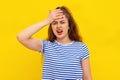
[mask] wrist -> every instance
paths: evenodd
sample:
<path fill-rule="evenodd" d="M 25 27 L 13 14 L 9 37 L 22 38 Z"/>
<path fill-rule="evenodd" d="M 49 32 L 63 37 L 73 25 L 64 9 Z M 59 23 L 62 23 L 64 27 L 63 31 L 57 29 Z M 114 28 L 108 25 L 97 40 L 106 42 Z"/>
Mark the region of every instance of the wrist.
<path fill-rule="evenodd" d="M 52 20 L 49 18 L 47 18 L 46 21 L 48 24 L 52 23 Z"/>

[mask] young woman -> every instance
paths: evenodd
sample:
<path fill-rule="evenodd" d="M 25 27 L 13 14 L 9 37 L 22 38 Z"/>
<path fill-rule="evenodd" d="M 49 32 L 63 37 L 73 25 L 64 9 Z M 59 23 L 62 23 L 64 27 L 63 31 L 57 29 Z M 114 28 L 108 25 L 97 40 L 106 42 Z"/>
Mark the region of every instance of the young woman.
<path fill-rule="evenodd" d="M 28 48 L 33 50 L 42 52 L 44 55 L 44 62 L 43 71 L 43 75 L 42 79 L 45 80 L 92 80 L 91 76 L 90 67 L 89 56 L 89 52 L 87 46 L 83 43 L 81 38 L 78 34 L 78 32 L 75 21 L 74 20 L 68 9 L 66 7 L 62 6 L 63 7 L 58 7 L 54 10 L 49 12 L 48 18 L 43 21 L 33 25 L 29 27 L 17 35 L 17 37 L 18 41 Z M 40 30 L 45 26 L 47 25 L 50 24 L 48 32 L 48 40 L 39 40 L 32 38 L 33 34 L 34 34 Z"/>

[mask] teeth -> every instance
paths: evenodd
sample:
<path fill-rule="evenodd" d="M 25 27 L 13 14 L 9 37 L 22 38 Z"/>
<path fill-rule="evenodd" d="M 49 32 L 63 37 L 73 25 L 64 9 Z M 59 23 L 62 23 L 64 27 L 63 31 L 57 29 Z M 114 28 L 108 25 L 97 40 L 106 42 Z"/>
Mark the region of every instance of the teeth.
<path fill-rule="evenodd" d="M 62 30 L 57 30 L 57 32 L 62 32 Z"/>

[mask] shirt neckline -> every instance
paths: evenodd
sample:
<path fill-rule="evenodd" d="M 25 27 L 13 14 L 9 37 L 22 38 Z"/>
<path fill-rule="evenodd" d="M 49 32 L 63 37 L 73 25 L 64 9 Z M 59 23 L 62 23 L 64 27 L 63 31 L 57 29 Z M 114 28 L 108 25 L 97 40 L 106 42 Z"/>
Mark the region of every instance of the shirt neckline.
<path fill-rule="evenodd" d="M 63 46 L 67 46 L 73 44 L 74 41 L 73 41 L 69 43 L 64 44 L 59 42 L 56 40 L 55 41 L 56 43 L 62 45 Z"/>

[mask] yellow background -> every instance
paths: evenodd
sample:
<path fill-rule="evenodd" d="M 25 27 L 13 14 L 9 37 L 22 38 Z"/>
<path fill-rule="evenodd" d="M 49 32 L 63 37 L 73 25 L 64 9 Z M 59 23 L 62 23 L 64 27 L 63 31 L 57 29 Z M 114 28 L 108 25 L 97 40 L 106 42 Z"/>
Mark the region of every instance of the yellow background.
<path fill-rule="evenodd" d="M 0 1 L 0 80 L 41 80 L 42 64 L 43 60 L 43 56 L 39 53 L 28 49 L 23 46 L 16 40 L 16 36 L 18 33 L 26 28 L 31 25 L 46 19 L 49 11 L 54 9 L 58 6 L 64 5 L 68 7 L 71 11 L 75 19 L 78 24 L 80 33 L 83 37 L 84 41 L 87 45 L 91 54 L 90 58 L 92 74 L 93 80 L 120 80 L 120 11 L 119 13 L 120 9 L 119 3 L 120 4 L 117 0 L 68 0 L 70 1 L 64 0 L 13 0 L 4 0 Z M 48 26 L 47 26 L 33 36 L 34 37 L 40 39 L 45 39 L 47 36 L 47 30 Z"/>

